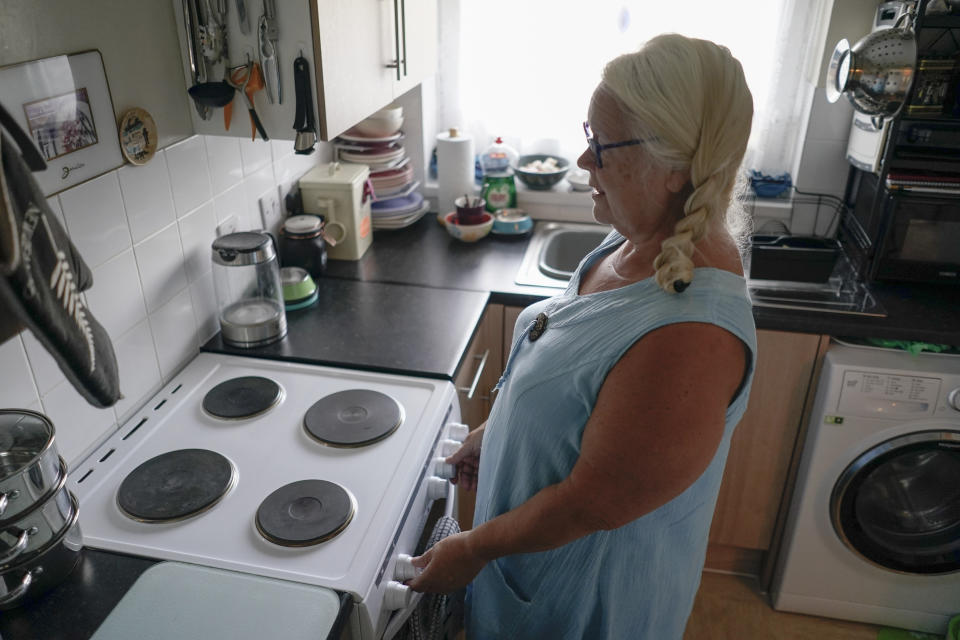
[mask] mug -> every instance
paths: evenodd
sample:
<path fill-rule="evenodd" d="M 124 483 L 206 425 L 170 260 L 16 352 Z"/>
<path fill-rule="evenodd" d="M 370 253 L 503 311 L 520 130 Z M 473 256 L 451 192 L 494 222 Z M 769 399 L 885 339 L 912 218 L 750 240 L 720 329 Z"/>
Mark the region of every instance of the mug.
<path fill-rule="evenodd" d="M 456 222 L 460 225 L 473 225 L 482 224 L 485 219 L 485 206 L 486 202 L 483 198 L 470 196 L 463 196 L 455 199 L 456 213 Z"/>

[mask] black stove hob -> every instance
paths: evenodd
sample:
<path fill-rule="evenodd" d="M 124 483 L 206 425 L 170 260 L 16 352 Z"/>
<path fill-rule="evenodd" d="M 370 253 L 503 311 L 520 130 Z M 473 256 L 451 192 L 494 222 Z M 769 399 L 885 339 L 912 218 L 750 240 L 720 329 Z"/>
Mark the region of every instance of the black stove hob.
<path fill-rule="evenodd" d="M 368 445 L 388 437 L 399 427 L 403 420 L 403 410 L 396 400 L 383 393 L 367 389 L 351 389 L 330 394 L 313 404 L 304 416 L 304 427 L 309 435 L 320 442 L 329 446 L 354 448 Z"/>
<path fill-rule="evenodd" d="M 314 545 L 332 539 L 346 528 L 355 513 L 354 505 L 349 493 L 338 484 L 322 480 L 311 479 L 291 483 L 277 489 L 265 499 L 257 510 L 255 522 L 258 531 L 265 539 L 278 545 L 290 547 L 302 547 Z"/>
<path fill-rule="evenodd" d="M 202 404 L 204 411 L 215 417 L 226 419 L 242 419 L 252 417 L 263 413 L 275 406 L 282 399 L 282 389 L 276 381 L 260 376 L 244 376 L 227 380 L 216 385 L 204 396 Z"/>
<path fill-rule="evenodd" d="M 183 449 L 163 453 L 142 463 L 125 477 L 117 492 L 117 504 L 123 514 L 135 520 L 150 523 L 161 523 L 182 520 L 199 514 L 211 508 L 225 495 L 234 484 L 236 476 L 232 463 L 221 454 L 203 449 Z"/>

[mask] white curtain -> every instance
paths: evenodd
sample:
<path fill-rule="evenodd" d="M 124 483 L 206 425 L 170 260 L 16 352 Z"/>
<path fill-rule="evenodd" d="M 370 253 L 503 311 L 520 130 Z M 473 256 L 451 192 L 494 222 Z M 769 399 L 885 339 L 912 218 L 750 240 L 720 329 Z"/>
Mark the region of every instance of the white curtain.
<path fill-rule="evenodd" d="M 631 51 L 656 34 L 671 32 L 712 40 L 728 47 L 741 62 L 754 98 L 755 117 L 746 166 L 772 175 L 796 170 L 832 0 L 693 0 L 666 2 L 645 0 L 440 0 L 440 62 L 437 75 L 436 124 L 440 130 L 457 125 L 473 134 L 478 154 L 499 135 L 521 153 L 552 153 L 574 161 L 585 147 L 581 125 L 604 64 L 615 56 Z"/>

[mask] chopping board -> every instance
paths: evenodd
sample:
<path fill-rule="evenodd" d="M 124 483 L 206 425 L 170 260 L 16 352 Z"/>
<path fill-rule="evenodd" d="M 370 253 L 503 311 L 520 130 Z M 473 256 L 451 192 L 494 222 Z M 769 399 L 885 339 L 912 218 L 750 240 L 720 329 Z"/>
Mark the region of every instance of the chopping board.
<path fill-rule="evenodd" d="M 332 637 L 340 614 L 349 604 L 349 598 L 327 588 L 177 562 L 161 562 L 147 569 L 134 584 L 99 627 L 91 640 L 168 640 L 172 638 L 201 638 L 205 640 L 262 640 L 266 638 L 282 638 L 286 640 L 320 640 Z"/>

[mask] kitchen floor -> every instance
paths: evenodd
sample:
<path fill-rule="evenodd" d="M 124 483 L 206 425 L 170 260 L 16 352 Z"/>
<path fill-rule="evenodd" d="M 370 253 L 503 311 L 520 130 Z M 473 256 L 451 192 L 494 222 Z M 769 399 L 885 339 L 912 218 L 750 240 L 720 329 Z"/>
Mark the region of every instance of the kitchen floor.
<path fill-rule="evenodd" d="M 756 580 L 750 577 L 710 572 L 704 572 L 692 614 L 688 622 L 684 640 L 764 640 L 768 639 L 787 640 L 876 640 L 879 626 L 776 611 L 769 606 L 766 594 L 761 594 Z"/>

